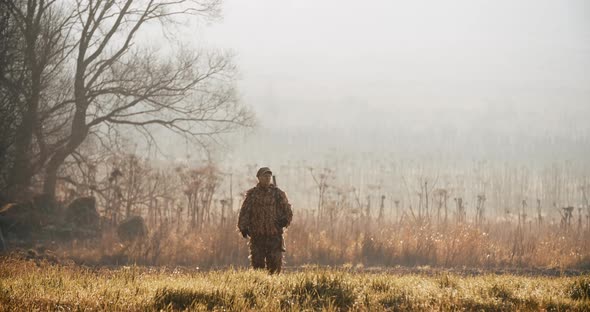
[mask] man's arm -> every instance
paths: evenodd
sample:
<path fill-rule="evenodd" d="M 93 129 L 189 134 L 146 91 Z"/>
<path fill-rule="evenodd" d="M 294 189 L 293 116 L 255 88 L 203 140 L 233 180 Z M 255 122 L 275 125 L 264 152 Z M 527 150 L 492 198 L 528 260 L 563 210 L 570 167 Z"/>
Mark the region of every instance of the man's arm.
<path fill-rule="evenodd" d="M 280 190 L 279 191 L 279 205 L 278 218 L 279 226 L 282 227 L 288 227 L 290 224 L 292 220 L 293 214 L 292 210 L 291 205 L 288 200 L 286 193 Z"/>
<path fill-rule="evenodd" d="M 250 212 L 251 190 L 246 193 L 245 198 L 240 209 L 238 219 L 238 228 L 241 233 L 245 238 L 249 236 L 250 216 Z"/>

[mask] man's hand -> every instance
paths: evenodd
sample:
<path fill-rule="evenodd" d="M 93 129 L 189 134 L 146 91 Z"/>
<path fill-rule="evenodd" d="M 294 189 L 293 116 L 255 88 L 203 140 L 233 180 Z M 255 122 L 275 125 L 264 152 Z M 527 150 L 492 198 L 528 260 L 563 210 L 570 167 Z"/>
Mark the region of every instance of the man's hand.
<path fill-rule="evenodd" d="M 245 230 L 240 230 L 241 233 L 244 238 L 248 238 L 250 234 L 249 235 L 249 230 L 247 229 L 243 229 Z"/>
<path fill-rule="evenodd" d="M 287 221 L 286 219 L 279 219 L 278 221 L 277 219 L 277 224 L 279 228 L 281 228 L 286 227 L 288 222 Z"/>

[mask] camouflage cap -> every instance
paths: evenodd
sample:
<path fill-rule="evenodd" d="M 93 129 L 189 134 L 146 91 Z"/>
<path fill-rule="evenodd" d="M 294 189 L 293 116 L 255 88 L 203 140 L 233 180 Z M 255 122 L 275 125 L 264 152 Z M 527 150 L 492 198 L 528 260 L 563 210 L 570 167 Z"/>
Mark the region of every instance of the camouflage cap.
<path fill-rule="evenodd" d="M 258 171 L 256 175 L 256 177 L 258 177 L 266 173 L 267 173 L 267 172 L 272 174 L 272 170 L 271 172 L 270 168 L 266 167 L 261 167 Z"/>

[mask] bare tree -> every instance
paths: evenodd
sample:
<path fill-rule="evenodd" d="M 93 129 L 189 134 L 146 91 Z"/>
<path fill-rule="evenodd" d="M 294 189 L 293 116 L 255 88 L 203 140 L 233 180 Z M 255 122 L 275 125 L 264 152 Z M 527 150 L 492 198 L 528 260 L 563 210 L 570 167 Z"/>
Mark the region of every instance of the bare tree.
<path fill-rule="evenodd" d="M 0 1 L 0 189 L 4 189 L 7 185 L 8 177 L 8 169 L 11 165 L 13 161 L 12 152 L 14 144 L 16 129 L 19 117 L 17 112 L 18 108 L 18 97 L 11 83 L 14 79 L 11 76 L 16 76 L 13 71 L 18 59 L 17 46 L 20 37 L 12 16 L 9 12 L 9 8 L 7 3 Z"/>
<path fill-rule="evenodd" d="M 193 229 L 201 229 L 203 225 L 212 223 L 211 210 L 214 196 L 221 181 L 221 176 L 218 168 L 211 163 L 194 168 L 176 168 L 182 182 L 184 189 L 184 193 L 187 197 L 187 220 L 190 219 L 190 227 Z"/>
<path fill-rule="evenodd" d="M 326 200 L 326 192 L 329 186 L 328 179 L 332 178 L 332 171 L 328 168 L 324 168 L 320 174 L 316 176 L 313 171 L 313 167 L 309 167 L 308 169 L 318 189 L 317 219 L 319 225 L 324 215 L 324 208 Z"/>
<path fill-rule="evenodd" d="M 153 51 L 135 47 L 138 32 L 150 24 L 166 25 L 181 16 L 202 16 L 211 17 L 218 14 L 220 2 L 215 0 L 190 1 L 186 0 L 152 1 L 110 0 L 95 0 L 87 1 L 75 0 L 76 24 L 72 27 L 76 34 L 76 54 L 72 64 L 74 72 L 72 98 L 56 105 L 55 109 L 70 107 L 73 112 L 63 143 L 57 146 L 46 165 L 43 189 L 45 193 L 54 195 L 59 170 L 63 163 L 82 143 L 90 135 L 101 136 L 101 129 L 107 126 L 129 126 L 145 135 L 146 139 L 155 142 L 151 134 L 151 127 L 163 127 L 188 138 L 194 139 L 196 143 L 205 144 L 205 139 L 252 124 L 252 114 L 237 103 L 233 87 L 233 77 L 235 70 L 228 55 L 181 50 L 175 58 L 164 58 Z"/>
<path fill-rule="evenodd" d="M 51 102 L 60 99 L 56 86 L 60 84 L 64 62 L 72 51 L 68 43 L 69 32 L 63 31 L 72 26 L 73 16 L 55 1 L 37 0 L 3 0 L 2 5 L 2 18 L 6 27 L 2 36 L 5 60 L 0 81 L 3 91 L 2 109 L 13 117 L 12 124 L 13 136 L 11 153 L 13 161 L 4 168 L 7 173 L 6 184 L 13 189 L 24 189 L 30 186 L 32 177 L 40 170 L 50 154 L 49 140 L 64 124 L 55 121 L 57 113 L 63 113 L 51 109 Z"/>

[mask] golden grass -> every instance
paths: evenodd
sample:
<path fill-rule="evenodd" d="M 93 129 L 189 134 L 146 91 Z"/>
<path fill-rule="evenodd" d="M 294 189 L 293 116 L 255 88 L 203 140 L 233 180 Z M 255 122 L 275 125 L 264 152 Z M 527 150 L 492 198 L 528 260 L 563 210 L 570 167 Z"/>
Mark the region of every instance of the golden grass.
<path fill-rule="evenodd" d="M 275 276 L 259 271 L 236 269 L 203 272 L 193 269 L 127 266 L 108 269 L 69 265 L 52 264 L 38 260 L 26 260 L 10 257 L 1 259 L 0 274 L 0 311 L 58 310 L 63 311 L 146 311 L 169 310 L 282 311 L 318 310 L 329 311 L 446 311 L 451 310 L 520 311 L 590 311 L 590 276 L 568 277 L 556 277 L 497 275 L 462 276 L 448 273 L 415 274 L 359 273 L 344 268 L 330 269 L 312 267 Z"/>
<path fill-rule="evenodd" d="M 433 267 L 456 268 L 535 268 L 559 270 L 590 270 L 590 232 L 586 229 L 565 229 L 557 225 L 538 226 L 532 223 L 522 228 L 515 224 L 499 222 L 477 226 L 469 223 L 433 224 L 427 222 L 419 223 L 406 221 L 365 224 L 358 222 L 350 226 L 345 222 L 319 227 L 298 218 L 285 234 L 287 249 L 285 257 L 287 266 L 299 266 L 309 264 L 339 266 L 346 265 L 370 267 L 413 266 L 425 265 Z M 120 265 L 124 264 L 197 266 L 203 268 L 248 267 L 248 244 L 236 230 L 234 220 L 230 220 L 223 226 L 213 224 L 197 230 L 165 226 L 151 230 L 150 237 L 135 245 L 126 246 L 119 243 L 115 234 L 107 229 L 97 241 L 58 245 L 57 252 L 61 258 L 72 258 L 78 263 Z"/>

